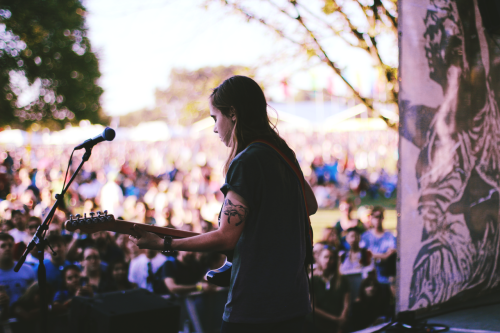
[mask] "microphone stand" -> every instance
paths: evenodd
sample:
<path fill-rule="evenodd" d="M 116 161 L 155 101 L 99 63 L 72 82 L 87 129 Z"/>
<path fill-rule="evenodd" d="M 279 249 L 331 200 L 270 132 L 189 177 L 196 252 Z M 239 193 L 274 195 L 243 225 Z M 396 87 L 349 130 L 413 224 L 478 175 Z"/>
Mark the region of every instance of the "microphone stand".
<path fill-rule="evenodd" d="M 35 234 L 21 257 L 15 266 L 14 271 L 18 272 L 25 261 L 27 256 L 36 246 L 38 250 L 39 259 L 38 274 L 38 282 L 40 297 L 41 325 L 41 333 L 48 333 L 48 306 L 46 282 L 46 271 L 44 263 L 44 253 L 45 247 L 47 244 L 54 254 L 54 252 L 44 237 L 45 233 L 48 229 L 49 222 L 51 221 L 57 208 L 63 200 L 65 194 L 85 162 L 90 158 L 92 147 L 85 147 L 86 151 L 83 156 L 80 164 L 68 183 L 61 193 L 55 195 L 56 200 L 50 211 L 43 222 L 38 228 Z"/>

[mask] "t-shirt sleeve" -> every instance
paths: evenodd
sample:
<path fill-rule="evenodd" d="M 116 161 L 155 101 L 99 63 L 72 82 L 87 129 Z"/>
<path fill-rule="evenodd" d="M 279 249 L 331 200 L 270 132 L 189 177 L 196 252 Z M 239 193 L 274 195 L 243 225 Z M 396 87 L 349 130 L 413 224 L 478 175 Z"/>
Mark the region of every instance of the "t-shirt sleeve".
<path fill-rule="evenodd" d="M 231 165 L 226 176 L 226 183 L 221 187 L 221 191 L 226 195 L 230 190 L 235 192 L 243 198 L 249 206 L 250 210 L 258 205 L 259 190 L 262 178 L 261 171 L 256 159 L 251 156 L 242 156 L 235 160 Z"/>
<path fill-rule="evenodd" d="M 371 239 L 370 235 L 370 231 L 366 231 L 361 235 L 360 246 L 362 248 L 370 249 L 371 245 L 371 243 L 370 239 Z"/>
<path fill-rule="evenodd" d="M 389 249 L 396 249 L 397 244 L 396 241 L 396 237 L 391 233 L 389 233 L 389 238 L 390 242 Z"/>

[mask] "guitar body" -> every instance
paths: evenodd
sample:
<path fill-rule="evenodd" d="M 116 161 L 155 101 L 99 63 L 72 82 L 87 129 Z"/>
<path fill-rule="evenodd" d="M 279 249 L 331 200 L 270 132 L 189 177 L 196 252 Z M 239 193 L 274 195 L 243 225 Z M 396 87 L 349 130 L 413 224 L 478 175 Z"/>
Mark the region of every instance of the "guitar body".
<path fill-rule="evenodd" d="M 232 251 L 229 253 L 225 253 L 226 257 L 226 260 L 223 266 L 219 268 L 214 270 L 210 270 L 210 271 L 206 273 L 205 278 L 208 282 L 218 286 L 225 287 L 229 286 L 231 277 L 232 267 L 232 259 L 233 255 Z"/>
<path fill-rule="evenodd" d="M 98 211 L 97 215 L 91 212 L 89 217 L 86 216 L 82 217 L 78 215 L 74 218 L 71 216 L 64 224 L 67 231 L 74 231 L 78 229 L 82 232 L 89 234 L 100 231 L 110 231 L 137 236 L 133 226 L 138 223 L 121 220 L 115 220 L 113 215 L 108 215 L 105 211 L 104 214 Z M 223 287 L 227 287 L 230 283 L 233 252 L 231 251 L 227 253 L 225 252 L 221 253 L 226 255 L 226 260 L 223 266 L 217 269 L 209 271 L 204 278 L 210 283 Z M 141 228 L 145 230 L 161 236 L 170 236 L 174 238 L 185 238 L 200 235 L 197 233 L 185 231 L 169 228 L 140 224 Z"/>

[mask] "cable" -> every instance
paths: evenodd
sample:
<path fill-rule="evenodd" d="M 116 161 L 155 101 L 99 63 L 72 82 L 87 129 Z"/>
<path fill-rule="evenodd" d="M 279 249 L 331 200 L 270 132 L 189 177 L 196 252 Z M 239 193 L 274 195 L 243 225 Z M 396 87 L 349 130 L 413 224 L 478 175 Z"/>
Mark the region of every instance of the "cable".
<path fill-rule="evenodd" d="M 66 185 L 67 177 L 69 169 L 72 164 L 72 158 L 75 151 L 75 149 L 73 149 L 72 153 L 71 153 L 67 168 L 66 173 L 64 179 L 63 186 L 61 192 L 62 194 L 62 190 L 63 192 Z"/>

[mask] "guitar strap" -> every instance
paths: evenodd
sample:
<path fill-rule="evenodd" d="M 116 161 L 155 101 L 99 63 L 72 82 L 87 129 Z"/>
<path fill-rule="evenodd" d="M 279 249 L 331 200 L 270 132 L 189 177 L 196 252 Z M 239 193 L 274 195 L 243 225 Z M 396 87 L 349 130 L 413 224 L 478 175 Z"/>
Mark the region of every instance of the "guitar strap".
<path fill-rule="evenodd" d="M 308 223 L 307 227 L 309 236 L 309 240 L 312 247 L 313 241 L 313 232 L 309 215 L 308 209 L 305 192 L 305 180 L 302 172 L 298 166 L 276 147 L 272 144 L 266 141 L 262 140 L 256 140 L 252 142 L 251 141 L 250 145 L 254 144 L 258 144 L 265 145 L 273 149 L 290 168 L 295 174 L 301 186 L 304 201 Z"/>

